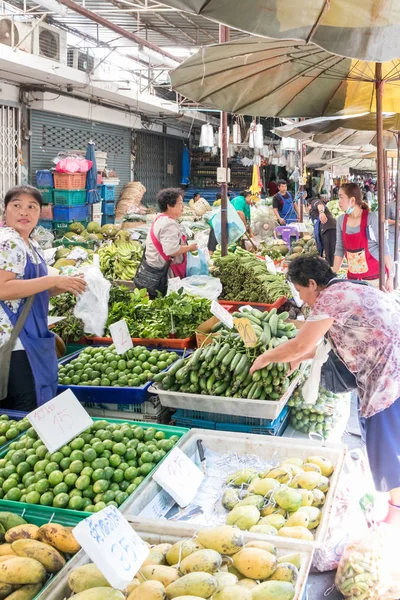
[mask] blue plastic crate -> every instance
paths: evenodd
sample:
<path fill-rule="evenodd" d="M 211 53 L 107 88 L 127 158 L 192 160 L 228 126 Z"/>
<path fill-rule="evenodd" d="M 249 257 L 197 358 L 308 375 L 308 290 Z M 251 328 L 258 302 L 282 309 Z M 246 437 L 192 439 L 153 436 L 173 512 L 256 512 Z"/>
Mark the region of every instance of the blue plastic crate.
<path fill-rule="evenodd" d="M 53 229 L 53 220 L 39 219 L 38 224 L 38 226 L 41 226 L 46 229 L 51 230 Z"/>
<path fill-rule="evenodd" d="M 53 188 L 54 186 L 53 175 L 51 171 L 49 170 L 38 170 L 36 173 L 36 186 L 39 188 Z"/>
<path fill-rule="evenodd" d="M 102 225 L 109 224 L 114 224 L 115 220 L 115 215 L 104 215 L 103 213 L 101 223 Z"/>
<path fill-rule="evenodd" d="M 103 185 L 101 187 L 101 196 L 103 200 L 110 201 L 115 199 L 115 186 L 111 186 Z"/>
<path fill-rule="evenodd" d="M 114 216 L 115 214 L 115 204 L 112 200 L 111 202 L 107 201 L 102 201 L 102 213 L 107 216 L 110 215 Z"/>
<path fill-rule="evenodd" d="M 83 221 L 87 220 L 89 217 L 89 210 L 87 205 L 79 206 L 61 206 L 55 205 L 53 215 L 54 213 L 54 221 L 60 222 Z"/>

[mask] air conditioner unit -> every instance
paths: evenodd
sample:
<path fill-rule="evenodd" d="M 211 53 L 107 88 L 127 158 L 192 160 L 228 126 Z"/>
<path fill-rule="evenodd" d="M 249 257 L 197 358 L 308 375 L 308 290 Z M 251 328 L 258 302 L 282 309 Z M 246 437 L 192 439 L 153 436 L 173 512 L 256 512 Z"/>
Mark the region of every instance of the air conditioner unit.
<path fill-rule="evenodd" d="M 87 52 L 81 50 L 77 48 L 68 48 L 67 57 L 67 64 L 69 67 L 74 68 L 87 73 L 92 73 L 95 69 L 99 62 L 98 60 Z"/>
<path fill-rule="evenodd" d="M 21 43 L 19 49 L 32 54 L 33 42 L 32 35 L 27 35 L 32 29 L 29 23 L 19 21 L 14 18 L 0 16 L 0 44 L 16 48 Z"/>
<path fill-rule="evenodd" d="M 40 23 L 33 31 L 33 54 L 64 64 L 67 62 L 67 32 L 52 26 L 45 23 Z"/>

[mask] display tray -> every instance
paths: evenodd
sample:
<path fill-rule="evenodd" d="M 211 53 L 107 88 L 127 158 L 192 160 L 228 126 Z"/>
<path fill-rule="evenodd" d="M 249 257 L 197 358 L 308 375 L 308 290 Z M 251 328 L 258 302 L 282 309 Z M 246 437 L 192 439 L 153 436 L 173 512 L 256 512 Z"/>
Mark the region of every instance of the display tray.
<path fill-rule="evenodd" d="M 299 373 L 292 381 L 286 393 L 282 396 L 280 400 L 258 400 L 252 399 L 230 398 L 217 396 L 187 393 L 162 390 L 156 385 L 149 386 L 149 393 L 158 395 L 162 405 L 169 408 L 194 410 L 202 412 L 206 412 L 239 416 L 251 416 L 255 418 L 275 420 L 286 405 L 293 392 L 302 380 L 302 374 Z"/>
<path fill-rule="evenodd" d="M 289 545 L 309 547 L 321 547 L 325 541 L 339 481 L 344 465 L 347 449 L 344 445 L 267 436 L 232 432 L 212 431 L 201 429 L 193 429 L 186 435 L 179 448 L 201 468 L 197 444 L 198 440 L 202 441 L 207 463 L 207 475 L 194 501 L 184 511 L 176 510 L 177 506 L 172 499 L 153 479 L 149 479 L 132 498 L 127 500 L 124 509 L 125 516 L 141 522 L 144 528 L 157 517 L 160 529 L 168 518 L 173 519 L 178 531 L 190 528 L 189 537 L 202 527 L 224 524 L 227 513 L 220 502 L 226 488 L 225 483 L 227 476 L 239 468 L 246 468 L 252 465 L 256 468 L 264 468 L 269 465 L 273 466 L 290 457 L 306 458 L 313 455 L 321 455 L 332 461 L 335 469 L 330 479 L 330 485 L 322 511 L 321 523 L 314 533 L 314 541 L 304 541 L 285 537 Z M 275 536 L 263 536 L 273 543 L 283 538 Z"/>
<path fill-rule="evenodd" d="M 242 302 L 230 300 L 220 300 L 218 301 L 222 306 L 227 307 L 227 305 L 234 306 L 235 309 L 244 306 L 250 306 L 258 309 L 261 311 L 269 311 L 274 308 L 279 309 L 287 302 L 288 298 L 282 296 L 272 304 L 260 303 L 241 301 Z"/>
<path fill-rule="evenodd" d="M 193 531 L 191 527 L 186 525 L 179 526 L 174 523 L 163 523 L 161 528 L 159 521 L 143 524 L 138 520 L 133 519 L 131 525 L 139 536 L 145 541 L 152 545 L 163 543 L 169 543 L 173 544 L 186 537 L 192 537 Z M 278 551 L 278 556 L 295 552 L 299 552 L 302 557 L 301 567 L 299 571 L 299 576 L 296 582 L 296 593 L 293 600 L 303 600 L 306 589 L 307 580 L 311 566 L 313 554 L 313 549 L 296 543 L 289 543 L 283 538 L 276 538 L 273 542 Z M 89 556 L 82 551 L 63 568 L 62 576 L 54 578 L 40 596 L 40 600 L 64 600 L 71 597 L 71 592 L 68 583 L 68 576 L 75 569 L 90 562 Z M 245 533 L 244 535 L 246 543 L 257 540 L 266 540 L 264 535 Z"/>
<path fill-rule="evenodd" d="M 142 345 L 148 347 L 171 349 L 172 350 L 181 349 L 181 350 L 194 348 L 196 344 L 196 340 L 195 335 L 184 339 L 168 338 L 132 338 L 133 345 Z M 94 336 L 92 337 L 87 337 L 85 342 L 100 345 L 109 345 L 113 343 L 112 338 L 106 337 L 98 337 Z"/>

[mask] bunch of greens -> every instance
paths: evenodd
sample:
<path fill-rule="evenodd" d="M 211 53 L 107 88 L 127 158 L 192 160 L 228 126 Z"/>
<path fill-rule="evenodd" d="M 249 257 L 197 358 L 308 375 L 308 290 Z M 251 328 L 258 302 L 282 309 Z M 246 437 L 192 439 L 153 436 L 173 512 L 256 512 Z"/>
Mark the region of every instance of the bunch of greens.
<path fill-rule="evenodd" d="M 153 300 L 149 299 L 145 290 L 135 290 L 129 294 L 130 298 L 111 303 L 109 309 L 109 315 L 106 327 L 106 332 L 111 324 L 122 319 L 126 320 L 131 336 L 137 338 L 167 338 L 171 333 L 180 339 L 190 337 L 201 323 L 211 317 L 209 300 L 197 296 L 193 296 L 180 292 L 174 292 L 165 297 L 159 297 Z"/>
<path fill-rule="evenodd" d="M 75 296 L 71 293 L 67 292 L 51 298 L 51 301 L 49 313 L 53 316 L 57 316 L 64 317 L 64 319 L 56 323 L 52 328 L 52 332 L 60 336 L 64 343 L 73 343 L 78 341 L 84 334 L 83 322 L 74 316 L 73 312 L 76 302 Z"/>

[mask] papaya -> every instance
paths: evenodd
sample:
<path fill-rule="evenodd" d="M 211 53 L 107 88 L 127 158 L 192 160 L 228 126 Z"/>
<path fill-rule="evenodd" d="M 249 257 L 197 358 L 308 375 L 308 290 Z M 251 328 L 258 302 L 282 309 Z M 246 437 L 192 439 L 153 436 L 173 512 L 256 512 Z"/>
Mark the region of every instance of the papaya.
<path fill-rule="evenodd" d="M 121 591 L 108 587 L 95 587 L 81 592 L 74 596 L 73 595 L 74 600 L 125 600 L 125 596 Z"/>
<path fill-rule="evenodd" d="M 289 563 L 294 565 L 298 570 L 301 568 L 302 558 L 300 553 L 292 553 L 294 554 L 282 555 L 282 556 L 278 558 L 278 565 L 282 563 Z"/>
<path fill-rule="evenodd" d="M 173 565 L 177 564 L 182 560 L 192 553 L 204 548 L 205 547 L 192 539 L 185 539 L 177 542 L 169 549 L 166 555 L 166 560 L 169 565 Z"/>
<path fill-rule="evenodd" d="M 290 512 L 295 512 L 301 506 L 302 502 L 302 498 L 300 494 L 295 490 L 285 486 L 282 486 L 274 492 L 274 499 L 281 508 Z M 310 475 L 310 473 L 307 474 Z"/>
<path fill-rule="evenodd" d="M 279 530 L 278 535 L 281 537 L 286 537 L 305 540 L 309 541 L 313 541 L 314 537 L 312 533 L 307 528 L 300 526 L 295 527 L 284 527 Z"/>
<path fill-rule="evenodd" d="M 210 549 L 204 549 L 196 552 L 183 559 L 179 566 L 179 570 L 185 575 L 192 572 L 200 571 L 214 574 L 222 566 L 222 558 L 220 554 L 214 550 Z"/>
<path fill-rule="evenodd" d="M 129 594 L 126 600 L 167 600 L 166 592 L 164 586 L 158 581 L 148 581 L 143 583 Z"/>
<path fill-rule="evenodd" d="M 171 583 L 176 581 L 179 577 L 179 572 L 176 568 L 169 566 L 155 565 L 157 566 L 149 565 L 140 569 L 136 576 L 141 582 L 148 580 L 158 581 L 163 584 L 164 587 L 166 587 Z"/>
<path fill-rule="evenodd" d="M 206 548 L 212 549 L 221 554 L 230 555 L 237 553 L 240 549 L 244 547 L 245 543 L 243 534 L 236 528 L 228 526 L 219 526 L 217 527 L 203 528 L 197 533 L 196 540 Z"/>
<path fill-rule="evenodd" d="M 278 564 L 277 568 L 273 574 L 270 578 L 270 580 L 284 581 L 290 583 L 295 584 L 298 578 L 298 569 L 291 563 L 287 563 L 283 562 Z"/>
<path fill-rule="evenodd" d="M 80 546 L 73 534 L 71 529 L 56 523 L 49 523 L 40 527 L 37 535 L 37 539 L 42 542 L 49 544 L 61 552 L 69 554 L 75 554 L 80 550 Z"/>
<path fill-rule="evenodd" d="M 25 524 L 21 525 L 18 525 L 8 530 L 5 535 L 5 539 L 7 543 L 11 543 L 19 539 L 32 539 L 34 540 L 38 538 L 39 527 L 35 525 L 31 524 Z"/>
<path fill-rule="evenodd" d="M 247 578 L 258 580 L 266 579 L 271 576 L 276 569 L 277 565 L 277 558 L 272 554 L 259 548 L 246 547 L 233 556 L 233 563 L 235 568 Z"/>
<path fill-rule="evenodd" d="M 252 548 L 259 548 L 269 552 L 270 553 L 276 556 L 277 554 L 277 549 L 272 543 L 264 541 L 258 540 L 257 540 L 246 543 L 245 548 L 251 547 Z"/>
<path fill-rule="evenodd" d="M 212 600 L 252 600 L 252 594 L 250 590 L 244 587 L 238 585 L 232 585 L 228 586 L 214 594 Z"/>
<path fill-rule="evenodd" d="M 44 581 L 46 578 L 46 571 L 41 563 L 31 558 L 19 557 L 13 557 L 6 561 L 7 562 L 0 563 L 0 583 L 6 583 L 14 585 L 37 584 Z"/>
<path fill-rule="evenodd" d="M 257 524 L 261 516 L 259 511 L 256 506 L 242 506 L 240 507 L 236 507 L 227 515 L 226 520 L 226 524 L 231 526 L 235 525 L 242 530 L 249 530 L 253 526 Z"/>
<path fill-rule="evenodd" d="M 252 600 L 292 600 L 295 596 L 295 588 L 292 583 L 277 581 L 270 581 L 262 583 L 252 590 Z"/>
<path fill-rule="evenodd" d="M 18 556 L 26 557 L 34 559 L 41 563 L 45 568 L 48 573 L 58 573 L 66 563 L 64 558 L 56 549 L 49 545 L 36 540 L 26 539 L 19 539 L 12 544 L 12 548 Z"/>
<path fill-rule="evenodd" d="M 270 492 L 278 488 L 280 484 L 277 480 L 272 478 L 267 477 L 265 478 L 260 478 L 253 480 L 249 487 L 249 491 L 257 495 L 266 496 Z"/>
<path fill-rule="evenodd" d="M 311 463 L 317 465 L 321 470 L 322 475 L 326 477 L 327 477 L 331 476 L 334 471 L 334 466 L 332 462 L 326 458 L 321 456 L 311 456 L 306 459 L 306 463 Z"/>
<path fill-rule="evenodd" d="M 7 600 L 33 600 L 38 593 L 39 593 L 44 584 L 40 583 L 36 584 L 25 585 L 19 589 L 15 591 L 8 596 L 7 595 Z"/>
<path fill-rule="evenodd" d="M 187 595 L 192 595 L 201 598 L 209 598 L 218 590 L 218 581 L 213 575 L 203 572 L 194 572 L 183 576 L 166 587 L 167 599 L 171 599 Z"/>
<path fill-rule="evenodd" d="M 81 566 L 73 570 L 68 577 L 68 584 L 71 590 L 76 594 L 92 588 L 98 588 L 111 587 L 107 580 L 96 566 L 96 564 L 90 563 Z"/>

